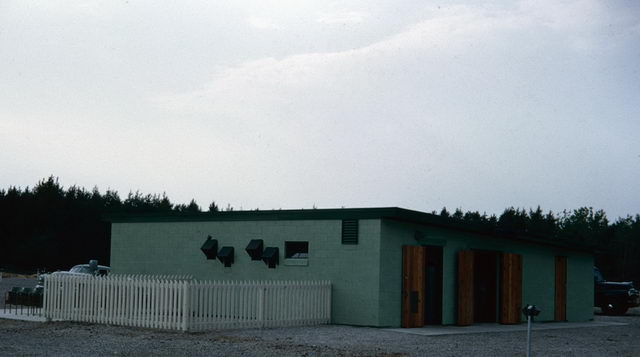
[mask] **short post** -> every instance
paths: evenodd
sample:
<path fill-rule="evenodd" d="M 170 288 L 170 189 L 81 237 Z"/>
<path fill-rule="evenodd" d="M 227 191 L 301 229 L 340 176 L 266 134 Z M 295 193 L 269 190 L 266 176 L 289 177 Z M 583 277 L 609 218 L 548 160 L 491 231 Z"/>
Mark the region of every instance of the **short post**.
<path fill-rule="evenodd" d="M 531 343 L 532 327 L 533 317 L 539 315 L 540 311 L 535 305 L 531 305 L 527 304 L 522 310 L 523 314 L 527 317 L 527 357 L 531 357 Z"/>

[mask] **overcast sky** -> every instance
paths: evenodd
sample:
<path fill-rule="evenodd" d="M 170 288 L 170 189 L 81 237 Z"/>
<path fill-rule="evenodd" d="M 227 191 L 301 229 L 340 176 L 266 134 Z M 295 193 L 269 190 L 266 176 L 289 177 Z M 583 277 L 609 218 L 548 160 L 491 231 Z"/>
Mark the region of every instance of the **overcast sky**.
<path fill-rule="evenodd" d="M 640 212 L 640 1 L 491 1 L 487 2 L 409 1 L 191 1 L 172 4 L 155 1 L 0 1 L 0 187 L 31 186 L 50 175 L 58 176 L 61 184 L 115 189 L 125 198 L 128 192 L 166 193 L 174 203 L 186 203 L 193 197 L 205 210 L 211 201 L 246 209 L 398 206 L 427 212 L 445 207 L 499 214 L 508 205 L 557 211 L 587 206 L 604 209 L 611 218 Z"/>

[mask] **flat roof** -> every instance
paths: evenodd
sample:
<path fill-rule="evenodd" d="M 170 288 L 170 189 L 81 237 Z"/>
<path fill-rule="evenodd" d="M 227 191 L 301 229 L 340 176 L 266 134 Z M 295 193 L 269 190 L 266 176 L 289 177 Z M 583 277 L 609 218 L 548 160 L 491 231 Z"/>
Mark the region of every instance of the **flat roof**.
<path fill-rule="evenodd" d="M 593 252 L 595 248 L 560 240 L 550 240 L 545 237 L 519 233 L 502 231 L 485 225 L 424 212 L 395 207 L 380 207 L 376 208 L 298 209 L 261 210 L 227 211 L 191 213 L 174 212 L 168 213 L 142 213 L 114 214 L 106 216 L 105 219 L 113 223 L 142 223 L 165 222 L 195 222 L 218 221 L 267 221 L 290 220 L 333 220 L 356 219 L 384 219 L 437 227 L 514 240 L 580 251 Z"/>

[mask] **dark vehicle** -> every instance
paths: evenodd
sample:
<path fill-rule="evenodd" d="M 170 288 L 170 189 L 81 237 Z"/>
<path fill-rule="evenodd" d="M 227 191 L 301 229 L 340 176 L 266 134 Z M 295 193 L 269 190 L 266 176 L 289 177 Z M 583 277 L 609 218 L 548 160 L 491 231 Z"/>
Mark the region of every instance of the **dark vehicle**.
<path fill-rule="evenodd" d="M 595 298 L 594 305 L 601 308 L 603 313 L 609 315 L 624 315 L 630 307 L 636 307 L 640 305 L 640 295 L 639 290 L 635 289 L 632 282 L 614 282 L 606 281 L 597 267 L 594 267 Z"/>

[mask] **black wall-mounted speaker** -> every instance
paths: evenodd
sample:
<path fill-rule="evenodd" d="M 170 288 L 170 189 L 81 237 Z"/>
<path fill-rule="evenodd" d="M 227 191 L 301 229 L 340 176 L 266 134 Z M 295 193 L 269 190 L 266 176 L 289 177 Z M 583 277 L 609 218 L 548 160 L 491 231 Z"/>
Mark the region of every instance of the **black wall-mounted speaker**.
<path fill-rule="evenodd" d="M 253 239 L 255 240 L 251 240 L 245 249 L 251 258 L 251 260 L 258 260 L 258 261 L 262 259 L 263 249 L 263 240 L 261 239 Z"/>
<path fill-rule="evenodd" d="M 223 263 L 225 267 L 230 267 L 234 262 L 234 248 L 229 246 L 224 246 L 226 247 L 222 247 L 218 253 L 218 260 Z"/>
<path fill-rule="evenodd" d="M 206 241 L 205 242 L 201 247 L 202 251 L 209 260 L 213 259 L 215 260 L 217 256 L 218 241 L 210 236 L 208 236 Z"/>
<path fill-rule="evenodd" d="M 262 260 L 267 264 L 269 268 L 275 268 L 277 264 L 278 266 L 279 260 L 279 251 L 278 247 L 266 247 L 262 255 Z"/>

